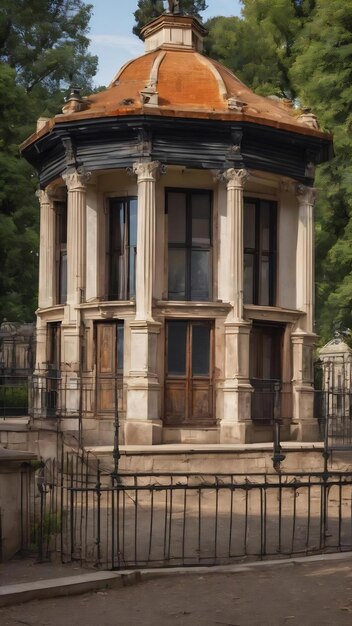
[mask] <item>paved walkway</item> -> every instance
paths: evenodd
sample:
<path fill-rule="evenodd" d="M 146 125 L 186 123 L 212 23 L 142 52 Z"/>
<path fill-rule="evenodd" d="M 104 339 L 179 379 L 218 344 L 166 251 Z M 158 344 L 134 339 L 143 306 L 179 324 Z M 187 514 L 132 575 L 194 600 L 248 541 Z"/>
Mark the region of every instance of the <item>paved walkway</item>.
<path fill-rule="evenodd" d="M 98 626 L 284 626 L 350 626 L 352 622 L 352 555 L 345 555 L 339 560 L 332 556 L 315 561 L 309 560 L 293 561 L 288 563 L 260 564 L 248 568 L 238 567 L 230 571 L 212 570 L 210 574 L 203 571 L 173 575 L 160 573 L 134 586 L 99 591 L 79 596 L 30 602 L 26 604 L 0 609 L 0 626 Z"/>

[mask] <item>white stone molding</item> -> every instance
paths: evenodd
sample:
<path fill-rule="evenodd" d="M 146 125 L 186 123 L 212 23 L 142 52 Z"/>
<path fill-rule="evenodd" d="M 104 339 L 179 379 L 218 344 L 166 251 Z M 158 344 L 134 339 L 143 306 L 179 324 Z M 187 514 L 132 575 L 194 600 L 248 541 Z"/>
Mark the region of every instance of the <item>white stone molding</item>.
<path fill-rule="evenodd" d="M 55 213 L 53 209 L 53 203 L 54 197 L 51 189 L 47 188 L 44 190 L 40 190 L 36 192 L 40 205 L 40 238 L 39 261 L 39 308 L 46 308 L 54 305 L 55 303 Z"/>
<path fill-rule="evenodd" d="M 89 180 L 91 176 L 91 172 L 82 172 L 74 171 L 67 173 L 63 174 L 62 178 L 64 179 L 68 192 L 77 191 L 85 191 Z"/>
<path fill-rule="evenodd" d="M 223 178 L 227 183 L 227 255 L 228 259 L 227 268 L 227 299 L 232 305 L 232 316 L 234 320 L 243 320 L 243 271 L 244 263 L 243 240 L 243 189 L 249 175 L 245 169 L 238 169 L 231 168 L 223 173 Z"/>
<path fill-rule="evenodd" d="M 67 198 L 67 303 L 73 307 L 77 307 L 85 298 L 86 258 L 86 196 L 87 184 L 90 177 L 90 173 L 80 173 L 75 171 L 63 175 L 68 191 Z"/>
<path fill-rule="evenodd" d="M 152 306 L 153 290 L 155 271 L 155 258 L 156 216 L 156 181 L 161 169 L 160 164 L 157 160 L 153 162 L 136 162 L 133 166 L 133 172 L 137 175 L 138 193 L 137 243 L 136 276 L 136 320 L 145 321 L 150 321 L 153 319 L 152 312 Z"/>
<path fill-rule="evenodd" d="M 314 204 L 318 193 L 317 189 L 301 185 L 297 185 L 296 192 L 299 207 L 297 245 L 296 262 L 296 308 L 305 312 L 305 316 L 300 325 L 302 329 L 309 333 L 313 333 L 314 313 L 314 290 L 315 286 L 314 277 Z"/>
<path fill-rule="evenodd" d="M 138 184 L 145 181 L 156 181 L 158 174 L 160 173 L 161 165 L 159 161 L 150 161 L 146 162 L 138 162 L 134 163 L 132 169 L 133 173 L 137 175 L 137 180 Z"/>

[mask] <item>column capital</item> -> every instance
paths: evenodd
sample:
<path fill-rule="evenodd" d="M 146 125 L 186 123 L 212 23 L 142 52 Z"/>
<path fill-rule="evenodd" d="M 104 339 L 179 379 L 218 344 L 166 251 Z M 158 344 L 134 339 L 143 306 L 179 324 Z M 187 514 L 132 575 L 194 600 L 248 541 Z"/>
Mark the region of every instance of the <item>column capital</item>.
<path fill-rule="evenodd" d="M 66 184 L 67 188 L 69 192 L 76 191 L 85 191 L 89 180 L 91 176 L 91 172 L 79 172 L 76 170 L 69 173 L 64 173 L 62 176 Z"/>
<path fill-rule="evenodd" d="M 245 169 L 239 169 L 231 168 L 223 172 L 219 172 L 217 176 L 218 180 L 226 181 L 228 188 L 234 188 L 243 189 L 243 188 L 249 177 L 249 172 Z"/>
<path fill-rule="evenodd" d="M 320 191 L 316 188 L 306 186 L 302 184 L 298 184 L 296 187 L 296 196 L 300 205 L 314 205 Z"/>
<path fill-rule="evenodd" d="M 166 174 L 166 166 L 162 165 L 159 161 L 149 161 L 147 162 L 135 162 L 131 168 L 130 172 L 137 175 L 138 182 L 149 181 L 155 181 L 160 174 Z"/>
<path fill-rule="evenodd" d="M 56 197 L 55 194 L 55 190 L 53 187 L 49 186 L 44 189 L 39 189 L 36 191 L 36 195 L 39 201 L 40 205 L 48 205 L 53 206 L 54 201 Z"/>

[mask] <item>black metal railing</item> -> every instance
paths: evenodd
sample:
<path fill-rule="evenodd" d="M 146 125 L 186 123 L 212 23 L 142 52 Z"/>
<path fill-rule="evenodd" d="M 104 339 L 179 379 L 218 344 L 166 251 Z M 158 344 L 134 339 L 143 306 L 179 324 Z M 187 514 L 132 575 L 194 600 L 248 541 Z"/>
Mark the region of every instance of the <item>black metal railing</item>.
<path fill-rule="evenodd" d="M 57 372 L 51 372 L 50 375 L 46 374 L 36 373 L 31 377 L 29 388 L 29 412 L 31 416 L 39 418 L 52 417 L 69 417 L 78 419 L 99 414 L 110 415 L 115 415 L 117 411 L 121 413 L 124 409 L 124 388 L 122 375 L 118 375 L 107 380 L 99 380 L 90 375 L 68 375 Z"/>
<path fill-rule="evenodd" d="M 93 457 L 68 453 L 56 461 L 47 463 L 37 471 L 31 498 L 27 498 L 24 510 L 32 525 L 28 534 L 32 547 L 40 559 L 47 558 L 51 552 L 60 552 L 62 562 L 77 562 L 86 565 L 115 569 L 187 565 L 213 565 L 251 558 L 260 559 L 352 549 L 351 524 L 352 472 L 237 474 L 143 473 L 111 475 Z"/>
<path fill-rule="evenodd" d="M 271 422 L 272 420 L 280 418 L 281 392 L 281 384 L 279 380 L 267 379 L 269 380 L 252 378 L 250 382 L 253 388 L 253 392 L 251 400 L 251 416 L 254 421 L 259 422 Z"/>

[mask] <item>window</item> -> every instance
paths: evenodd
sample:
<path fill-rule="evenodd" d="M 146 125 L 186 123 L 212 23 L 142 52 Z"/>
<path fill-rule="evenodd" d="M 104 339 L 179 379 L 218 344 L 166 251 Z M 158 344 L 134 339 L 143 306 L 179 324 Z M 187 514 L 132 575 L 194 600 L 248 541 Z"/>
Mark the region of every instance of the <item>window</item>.
<path fill-rule="evenodd" d="M 166 203 L 166 209 L 168 216 L 168 296 L 169 300 L 209 301 L 211 297 L 212 265 L 211 219 L 212 212 L 211 207 L 211 192 L 198 190 L 177 190 L 167 190 Z"/>
<path fill-rule="evenodd" d="M 275 298 L 275 277 L 276 243 L 276 204 L 268 201 L 247 199 L 244 204 L 244 303 L 266 306 L 273 306 Z"/>
<path fill-rule="evenodd" d="M 54 201 L 54 208 L 56 215 L 56 300 L 58 304 L 66 304 L 67 298 L 67 201 Z"/>
<path fill-rule="evenodd" d="M 109 208 L 109 267 L 108 296 L 109 300 L 127 300 L 135 296 L 136 251 L 137 251 L 137 197 L 126 197 L 124 198 L 114 198 L 110 199 Z"/>

